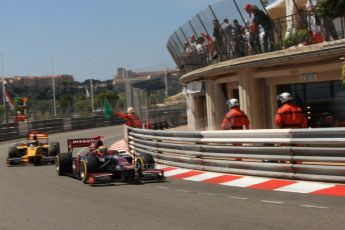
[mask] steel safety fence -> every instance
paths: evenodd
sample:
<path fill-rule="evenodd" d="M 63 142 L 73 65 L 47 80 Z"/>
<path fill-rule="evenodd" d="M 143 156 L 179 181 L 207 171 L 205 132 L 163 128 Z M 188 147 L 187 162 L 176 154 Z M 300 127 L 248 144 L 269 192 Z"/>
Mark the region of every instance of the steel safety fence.
<path fill-rule="evenodd" d="M 313 37 L 310 22 L 319 17 L 313 13 L 308 13 L 305 8 L 305 1 L 304 4 L 297 0 L 292 1 L 296 10 L 289 15 L 279 16 L 274 15 L 270 16 L 271 22 L 270 31 L 273 35 L 267 40 L 268 33 L 262 27 L 256 28 L 257 32 L 253 32 L 251 26 L 251 18 L 243 7 L 247 4 L 252 4 L 269 15 L 268 8 L 265 1 L 255 0 L 224 0 L 207 7 L 173 32 L 167 42 L 167 47 L 172 57 L 179 68 L 184 71 L 187 72 L 212 64 L 231 59 L 289 48 L 292 46 L 313 44 L 321 41 L 316 41 Z M 321 20 L 320 28 L 324 41 L 335 40 L 344 38 L 345 28 L 344 18 L 337 18 L 330 21 L 325 19 Z M 229 28 L 223 21 L 228 19 Z M 234 20 L 238 21 L 238 27 L 235 26 Z M 268 1 L 268 3 L 273 3 L 273 1 Z M 216 27 L 218 27 L 219 34 L 217 31 Z"/>
<path fill-rule="evenodd" d="M 114 115 L 106 119 L 102 114 L 97 116 L 75 117 L 53 119 L 34 121 L 0 124 L 0 141 L 3 141 L 27 136 L 28 131 L 32 130 L 44 132 L 48 133 L 52 133 L 86 129 L 110 126 L 115 125 L 120 125 L 126 122 L 119 117 Z M 182 125 L 187 124 L 186 109 L 174 109 L 172 110 L 156 110 L 152 111 L 149 118 L 152 129 L 157 130 L 165 129 Z"/>
<path fill-rule="evenodd" d="M 345 183 L 345 128 L 289 129 L 249 130 L 215 131 L 186 131 L 152 130 L 128 128 L 128 141 L 130 151 L 138 153 L 142 152 L 152 154 L 159 163 L 175 166 L 201 170 L 257 176 L 273 177 L 289 179 L 298 179 L 337 182 Z"/>

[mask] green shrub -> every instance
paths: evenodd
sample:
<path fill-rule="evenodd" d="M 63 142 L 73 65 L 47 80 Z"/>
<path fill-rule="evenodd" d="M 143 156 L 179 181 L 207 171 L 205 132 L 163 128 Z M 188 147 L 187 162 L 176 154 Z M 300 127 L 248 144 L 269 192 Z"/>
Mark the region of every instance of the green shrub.
<path fill-rule="evenodd" d="M 290 46 L 295 46 L 301 43 L 304 43 L 308 38 L 308 31 L 305 29 L 301 30 L 299 30 L 283 40 L 283 44 L 285 48 L 292 47 Z"/>

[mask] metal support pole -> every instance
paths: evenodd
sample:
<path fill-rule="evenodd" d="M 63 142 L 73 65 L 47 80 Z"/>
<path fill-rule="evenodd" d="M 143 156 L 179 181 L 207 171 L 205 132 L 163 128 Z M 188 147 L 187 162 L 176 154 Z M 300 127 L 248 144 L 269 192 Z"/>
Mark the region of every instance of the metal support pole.
<path fill-rule="evenodd" d="M 2 82 L 2 90 L 3 100 L 4 116 L 4 123 L 6 124 L 8 123 L 7 114 L 6 104 L 5 95 L 5 86 L 6 82 L 4 79 Z"/>
<path fill-rule="evenodd" d="M 7 84 L 7 83 L 4 78 L 4 73 L 3 56 L 3 52 L 0 48 L 0 72 L 2 80 L 2 97 L 3 101 L 4 117 L 4 122 L 5 124 L 8 123 L 7 109 L 6 107 L 5 90 L 5 84 Z"/>
<path fill-rule="evenodd" d="M 168 96 L 168 84 L 167 77 L 168 71 L 168 67 L 166 67 L 165 72 L 165 94 L 167 98 Z"/>
<path fill-rule="evenodd" d="M 195 34 L 196 37 L 198 37 L 198 35 L 196 31 L 191 22 L 192 21 L 188 21 L 189 24 L 192 29 L 194 34 Z"/>
<path fill-rule="evenodd" d="M 206 32 L 209 36 L 209 34 L 206 27 L 201 19 L 202 18 L 198 15 L 200 14 L 198 14 L 196 15 L 200 22 L 202 26 L 205 31 L 205 34 Z"/>
<path fill-rule="evenodd" d="M 87 58 L 89 59 L 90 65 L 90 86 L 91 102 L 92 112 L 95 112 L 94 103 L 93 87 L 93 82 L 92 77 L 93 79 L 93 72 L 92 59 L 91 57 Z"/>
<path fill-rule="evenodd" d="M 125 83 L 126 95 L 126 102 L 127 108 L 133 106 L 132 99 L 131 85 L 130 80 L 128 74 L 128 72 L 126 68 L 124 68 Z"/>
<path fill-rule="evenodd" d="M 180 29 L 180 30 L 186 40 L 186 43 L 187 41 L 189 45 L 190 43 L 190 42 L 188 38 L 182 28 L 181 26 Z"/>
<path fill-rule="evenodd" d="M 57 114 L 56 107 L 56 99 L 55 84 L 55 67 L 54 58 L 52 55 L 51 59 L 52 65 L 52 82 L 53 98 L 53 106 L 54 116 L 55 118 Z"/>

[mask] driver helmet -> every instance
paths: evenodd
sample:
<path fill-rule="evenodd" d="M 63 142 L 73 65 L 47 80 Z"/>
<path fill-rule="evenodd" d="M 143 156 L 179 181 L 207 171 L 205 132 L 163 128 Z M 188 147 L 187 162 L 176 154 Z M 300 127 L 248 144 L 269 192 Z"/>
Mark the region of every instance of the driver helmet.
<path fill-rule="evenodd" d="M 104 155 L 108 153 L 108 151 L 107 147 L 103 146 L 100 146 L 98 149 L 99 153 L 102 153 L 100 154 Z"/>
<path fill-rule="evenodd" d="M 278 100 L 282 101 L 280 102 L 283 103 L 293 100 L 292 99 L 292 97 L 290 93 L 286 92 L 283 93 L 282 93 L 278 96 Z"/>
<path fill-rule="evenodd" d="M 238 99 L 234 98 L 231 99 L 227 101 L 227 105 L 231 108 L 239 106 L 239 102 Z"/>

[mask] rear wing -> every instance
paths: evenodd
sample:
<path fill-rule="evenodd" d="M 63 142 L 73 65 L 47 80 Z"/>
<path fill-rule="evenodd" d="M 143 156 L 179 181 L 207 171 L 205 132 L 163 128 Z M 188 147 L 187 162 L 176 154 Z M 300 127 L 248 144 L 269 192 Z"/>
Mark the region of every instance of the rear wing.
<path fill-rule="evenodd" d="M 72 155 L 73 151 L 73 148 L 80 147 L 88 147 L 94 142 L 98 139 L 96 138 L 81 138 L 79 139 L 68 139 L 67 142 L 68 149 L 68 153 Z"/>
<path fill-rule="evenodd" d="M 27 135 L 27 140 L 35 140 L 39 141 L 43 143 L 48 143 L 48 133 L 45 133 L 37 131 L 30 131 Z"/>

